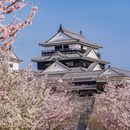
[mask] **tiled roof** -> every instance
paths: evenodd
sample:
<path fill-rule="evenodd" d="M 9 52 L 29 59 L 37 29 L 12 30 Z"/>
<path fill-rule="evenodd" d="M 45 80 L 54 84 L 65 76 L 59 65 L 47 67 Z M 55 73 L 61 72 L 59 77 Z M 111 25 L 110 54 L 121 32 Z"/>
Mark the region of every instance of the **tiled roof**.
<path fill-rule="evenodd" d="M 91 64 L 88 68 L 91 72 L 94 68 L 95 68 L 98 63 L 95 62 Z"/>
<path fill-rule="evenodd" d="M 82 67 L 73 67 L 72 69 L 71 67 L 71 72 L 81 72 L 90 71 L 86 68 Z"/>
<path fill-rule="evenodd" d="M 67 70 L 69 71 L 54 73 L 56 72 L 49 73 L 48 76 L 49 80 L 53 80 L 51 82 L 53 81 L 55 84 L 55 80 L 56 81 L 60 78 L 62 78 L 64 80 L 68 80 L 72 82 L 77 82 L 92 81 L 99 81 L 97 80 L 101 81 L 102 80 L 102 76 L 107 76 L 102 74 L 106 73 L 104 72 L 109 69 L 112 70 L 111 74 L 109 76 L 110 78 L 119 77 L 129 77 L 130 75 L 130 71 L 121 69 L 120 68 L 112 67 L 109 66 L 106 70 L 103 70 L 91 71 L 86 68 L 80 67 L 74 67 Z M 43 75 L 45 74 L 44 71 L 40 72 L 39 74 Z"/>
<path fill-rule="evenodd" d="M 79 40 L 83 42 L 87 42 L 84 37 L 85 36 L 83 36 L 80 34 L 75 33 L 64 29 L 62 29 L 63 33 L 69 36 L 74 39 Z"/>
<path fill-rule="evenodd" d="M 110 67 L 111 69 L 117 72 L 126 76 L 130 76 L 130 71 L 128 70 L 123 69 L 115 67 Z"/>
<path fill-rule="evenodd" d="M 37 62 L 52 61 L 61 60 L 76 59 L 81 59 L 85 60 L 92 61 L 105 64 L 109 64 L 110 63 L 101 59 L 97 59 L 91 58 L 88 57 L 83 55 L 83 54 L 78 52 L 76 53 L 70 53 L 64 54 L 60 52 L 56 53 L 52 54 L 54 55 L 48 56 L 43 56 L 36 58 L 32 59 L 32 61 Z"/>
<path fill-rule="evenodd" d="M 96 48 L 94 49 L 102 48 L 102 47 L 85 39 L 83 35 L 76 33 L 72 32 L 62 28 L 62 27 L 61 25 L 57 33 L 51 38 L 47 41 L 43 43 L 43 42 L 38 45 L 45 46 L 52 45 L 64 43 L 67 44 L 72 43 L 76 43 L 74 42 L 81 44 L 92 47 Z M 59 32 L 60 32 L 71 38 L 72 39 L 65 39 L 61 40 L 63 39 L 52 41 L 50 41 L 52 38 L 56 36 Z"/>
<path fill-rule="evenodd" d="M 108 67 L 105 71 L 104 69 L 104 73 L 103 71 L 99 76 L 100 77 L 104 76 L 111 77 L 121 76 L 128 77 L 130 76 L 130 71 L 119 68 L 110 66 L 108 66 Z"/>
<path fill-rule="evenodd" d="M 11 57 L 11 60 L 14 61 L 18 62 L 22 62 L 23 61 L 19 59 L 16 55 L 12 49 L 10 49 L 9 53 Z"/>
<path fill-rule="evenodd" d="M 23 61 L 19 59 L 16 55 L 14 51 L 10 48 L 9 48 L 8 52 L 7 52 L 10 58 L 10 61 L 14 62 L 18 62 L 18 63 Z M 2 53 L 0 51 L 0 56 L 2 56 Z"/>
<path fill-rule="evenodd" d="M 40 62 L 45 61 L 51 58 L 51 56 L 39 56 L 41 57 L 33 58 L 32 61 L 35 62 Z"/>
<path fill-rule="evenodd" d="M 82 79 L 86 79 L 91 78 L 89 79 L 93 78 L 97 78 L 99 74 L 100 74 L 105 70 L 101 70 L 97 71 L 93 71 L 79 72 L 72 72 L 66 73 L 63 77 L 63 79 L 73 79 L 71 80 L 75 79 L 74 80 Z"/>

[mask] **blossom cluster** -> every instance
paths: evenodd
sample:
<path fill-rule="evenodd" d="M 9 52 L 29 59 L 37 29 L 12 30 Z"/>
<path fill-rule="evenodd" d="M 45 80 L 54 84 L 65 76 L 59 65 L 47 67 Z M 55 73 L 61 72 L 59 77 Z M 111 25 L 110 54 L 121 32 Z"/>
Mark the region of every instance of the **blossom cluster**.
<path fill-rule="evenodd" d="M 67 88 L 63 88 L 59 86 L 55 91 L 53 90 L 52 92 L 52 85 L 51 87 L 47 84 L 47 80 L 48 80 L 46 75 L 42 76 L 30 70 L 22 70 L 18 71 L 18 72 L 11 69 L 10 68 L 8 62 L 9 58 L 6 58 L 2 56 L 0 58 L 0 128 L 5 129 L 13 129 L 13 130 L 22 128 L 26 129 L 28 128 L 33 130 L 34 129 L 38 128 L 44 130 L 51 129 L 56 127 L 60 124 L 64 122 L 66 118 L 71 117 L 71 115 L 73 111 L 73 102 L 70 101 L 71 96 L 67 90 Z"/>
<path fill-rule="evenodd" d="M 121 81 L 117 83 L 118 82 L 115 82 L 109 81 L 105 87 L 105 92 L 104 92 L 97 96 L 96 104 L 95 108 L 98 116 L 99 117 L 99 121 L 103 124 L 103 126 L 109 130 L 129 130 L 130 128 L 130 93 L 130 80 L 128 77 L 126 80 L 126 78 Z"/>
<path fill-rule="evenodd" d="M 32 8 L 28 16 L 24 20 L 16 17 L 9 23 L 7 24 L 3 24 L 4 21 L 6 17 L 4 17 L 8 14 L 10 14 L 22 9 L 26 6 L 31 4 L 26 2 L 23 0 L 1 0 L 0 3 L 0 36 L 1 44 L 0 48 L 5 51 L 6 50 L 13 44 L 15 39 L 17 35 L 16 35 L 18 31 L 31 24 L 32 22 L 32 20 L 36 13 L 38 9 L 37 6 L 33 6 L 30 8 Z"/>

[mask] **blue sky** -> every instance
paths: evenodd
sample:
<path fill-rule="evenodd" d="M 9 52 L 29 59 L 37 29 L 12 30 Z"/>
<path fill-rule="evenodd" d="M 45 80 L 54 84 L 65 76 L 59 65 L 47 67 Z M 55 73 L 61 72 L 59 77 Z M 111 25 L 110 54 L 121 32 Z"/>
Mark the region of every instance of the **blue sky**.
<path fill-rule="evenodd" d="M 111 65 L 123 68 L 130 69 L 130 62 L 129 58 L 130 54 L 130 0 L 32 0 L 34 3 L 39 5 L 39 11 L 33 21 L 33 25 L 24 29 L 20 32 L 22 36 L 16 39 L 15 46 L 16 46 L 15 51 L 19 58 L 23 59 L 22 67 L 26 67 L 27 65 L 31 63 L 31 58 L 39 56 L 42 48 L 38 46 L 39 42 L 45 41 L 53 35 L 57 30 L 60 24 L 62 24 L 64 28 L 76 32 L 82 30 L 84 35 L 88 40 L 93 42 L 98 43 L 104 47 L 101 51 L 102 58 L 111 62 Z"/>

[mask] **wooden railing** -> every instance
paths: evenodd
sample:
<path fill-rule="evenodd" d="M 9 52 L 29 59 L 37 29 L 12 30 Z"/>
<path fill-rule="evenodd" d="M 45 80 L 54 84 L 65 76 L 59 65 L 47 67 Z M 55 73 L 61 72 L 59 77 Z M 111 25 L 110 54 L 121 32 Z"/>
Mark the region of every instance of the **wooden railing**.
<path fill-rule="evenodd" d="M 51 55 L 59 51 L 60 52 L 66 54 L 71 54 L 72 53 L 73 54 L 78 52 L 83 53 L 86 51 L 82 50 L 78 50 L 66 49 L 62 50 L 58 49 L 60 50 L 55 50 L 45 51 L 45 50 L 41 52 L 42 56 L 49 55 Z"/>

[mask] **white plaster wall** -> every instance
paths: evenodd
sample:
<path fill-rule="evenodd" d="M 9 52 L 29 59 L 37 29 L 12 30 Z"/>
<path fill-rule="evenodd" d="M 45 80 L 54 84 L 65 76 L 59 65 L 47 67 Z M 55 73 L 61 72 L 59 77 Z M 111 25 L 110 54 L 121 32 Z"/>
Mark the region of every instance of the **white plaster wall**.
<path fill-rule="evenodd" d="M 87 46 L 83 46 L 83 49 L 86 50 L 89 48 Z"/>
<path fill-rule="evenodd" d="M 76 49 L 76 50 L 80 50 L 81 49 L 81 45 L 77 44 L 73 44 L 69 45 L 69 48 L 73 50 Z"/>
<path fill-rule="evenodd" d="M 63 79 L 61 77 L 58 81 L 59 83 L 63 83 Z"/>
<path fill-rule="evenodd" d="M 49 47 L 43 47 L 44 52 L 45 51 L 48 51 L 55 50 L 55 46 L 51 46 Z"/>
<path fill-rule="evenodd" d="M 19 70 L 20 69 L 19 65 L 20 67 L 19 63 L 15 62 L 10 62 L 8 63 L 13 65 L 14 66 L 10 69 L 17 70 Z"/>
<path fill-rule="evenodd" d="M 96 49 L 93 50 L 97 53 L 99 51 Z"/>

